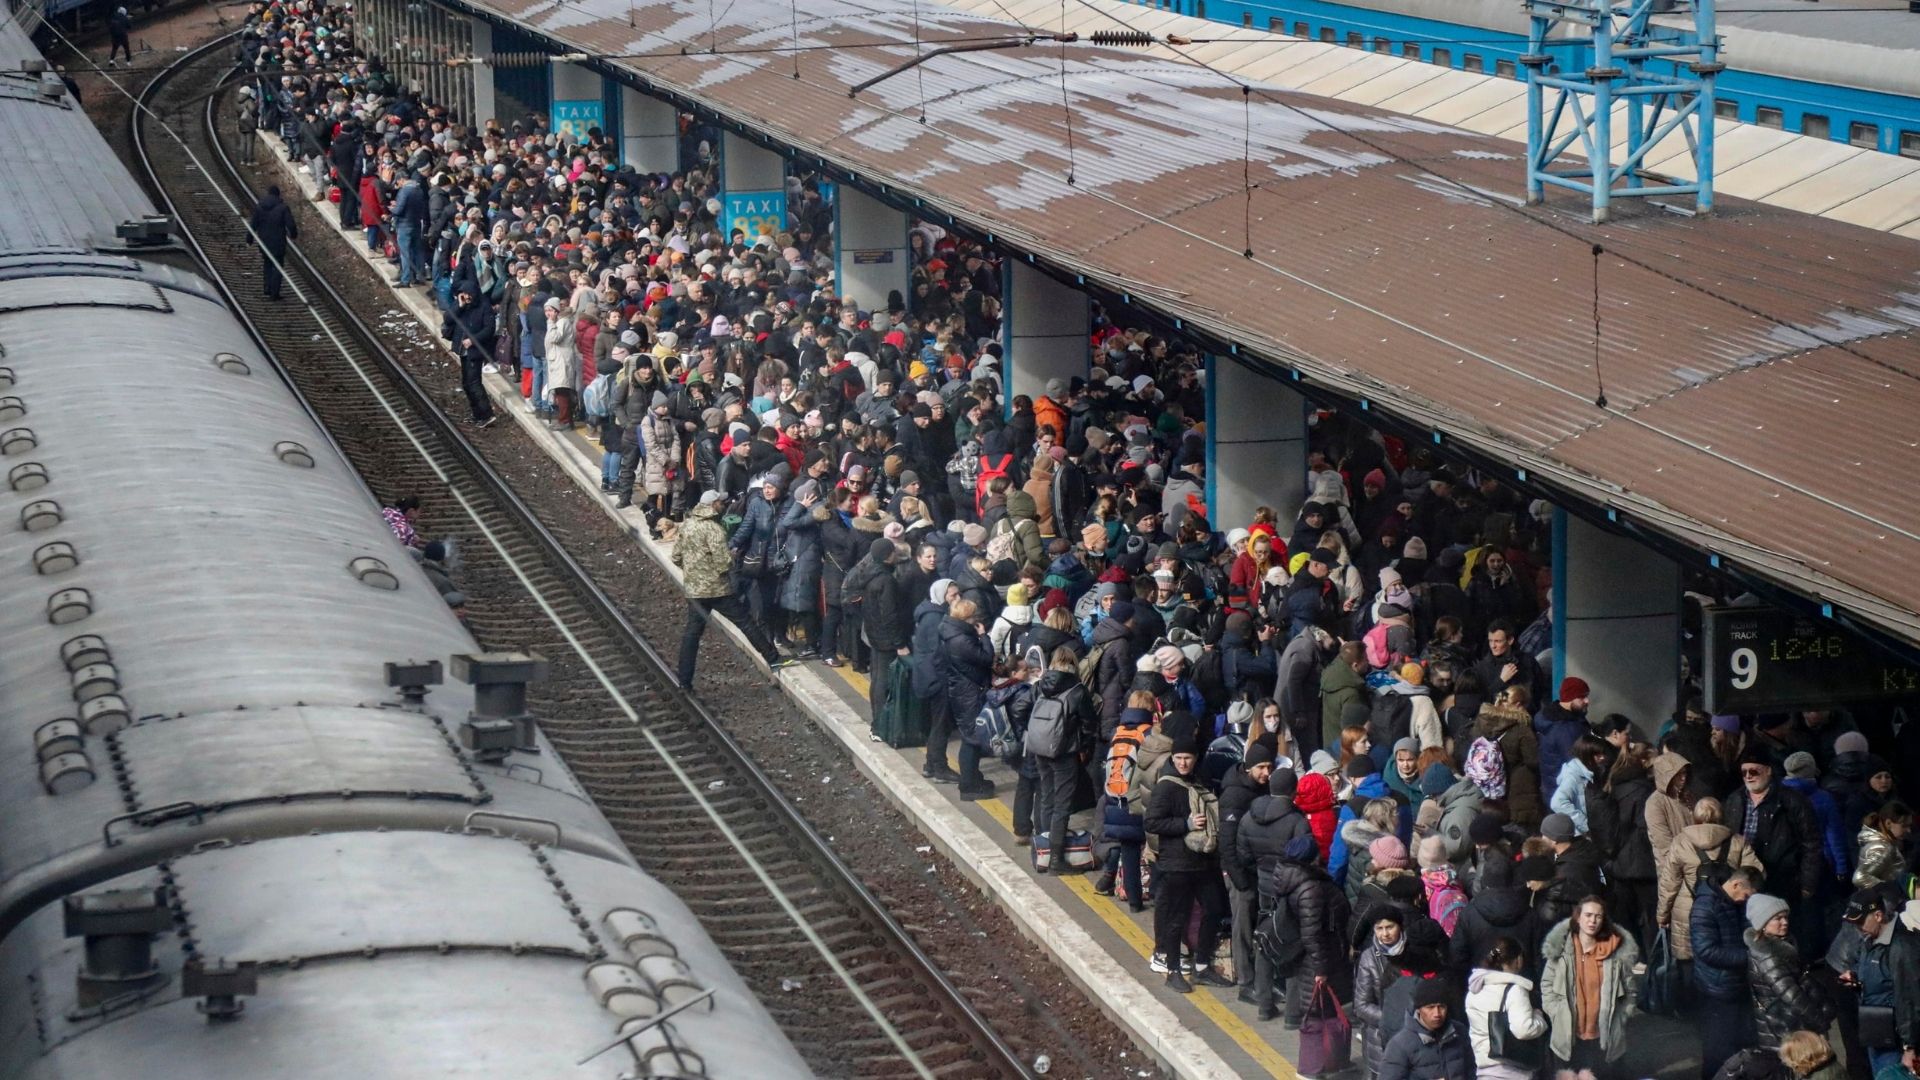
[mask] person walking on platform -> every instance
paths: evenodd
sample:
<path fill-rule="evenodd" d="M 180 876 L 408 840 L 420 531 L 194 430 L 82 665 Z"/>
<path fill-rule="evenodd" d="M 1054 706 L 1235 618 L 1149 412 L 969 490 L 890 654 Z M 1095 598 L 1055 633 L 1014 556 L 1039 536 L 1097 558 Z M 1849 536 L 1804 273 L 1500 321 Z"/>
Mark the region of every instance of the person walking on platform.
<path fill-rule="evenodd" d="M 124 54 L 130 68 L 131 58 L 130 39 L 131 21 L 127 8 L 118 5 L 108 19 L 108 29 L 110 37 L 110 50 L 108 68 L 118 68 L 118 57 Z"/>
<path fill-rule="evenodd" d="M 273 184 L 256 205 L 249 220 L 249 229 L 262 254 L 263 293 L 268 300 L 281 300 L 282 269 L 290 241 L 298 238 L 298 227 L 290 208 L 282 200 L 280 188 Z"/>
<path fill-rule="evenodd" d="M 250 86 L 243 86 L 238 90 L 237 123 L 240 163 L 244 165 L 255 165 L 255 152 L 259 115 L 259 110 L 254 89 Z"/>
<path fill-rule="evenodd" d="M 708 491 L 690 513 L 672 550 L 672 562 L 683 570 L 688 612 L 679 654 L 677 675 L 680 687 L 691 690 L 700 641 L 714 612 L 724 616 L 740 629 L 756 652 L 771 669 L 779 669 L 795 662 L 781 659 L 758 624 L 751 619 L 736 594 L 730 577 L 733 561 L 725 530 L 718 519 L 722 498 L 718 492 Z"/>
<path fill-rule="evenodd" d="M 404 288 L 424 283 L 419 246 L 421 234 L 427 222 L 427 196 L 417 173 L 409 173 L 395 198 L 391 211 L 400 262 L 399 275 L 395 284 Z"/>

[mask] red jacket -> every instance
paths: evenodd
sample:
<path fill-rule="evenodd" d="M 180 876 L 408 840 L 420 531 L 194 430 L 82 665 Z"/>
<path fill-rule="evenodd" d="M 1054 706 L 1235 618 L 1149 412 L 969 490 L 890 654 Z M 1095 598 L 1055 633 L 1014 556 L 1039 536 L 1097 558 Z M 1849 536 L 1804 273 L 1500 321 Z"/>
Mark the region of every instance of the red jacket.
<path fill-rule="evenodd" d="M 363 227 L 375 227 L 382 223 L 382 208 L 384 204 L 376 177 L 366 176 L 360 180 L 358 191 L 360 220 Z"/>

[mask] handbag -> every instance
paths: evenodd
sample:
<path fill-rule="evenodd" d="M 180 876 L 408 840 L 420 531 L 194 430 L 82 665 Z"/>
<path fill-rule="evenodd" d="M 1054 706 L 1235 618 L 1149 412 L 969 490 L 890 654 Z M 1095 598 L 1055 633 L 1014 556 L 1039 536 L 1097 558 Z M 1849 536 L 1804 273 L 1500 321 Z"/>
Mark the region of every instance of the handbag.
<path fill-rule="evenodd" d="M 1537 1071 L 1545 1065 L 1546 1040 L 1544 1036 L 1523 1040 L 1514 1036 L 1507 1014 L 1507 1001 L 1514 987 L 1509 985 L 1497 1008 L 1488 1014 L 1489 1056 L 1511 1063 L 1529 1071 Z"/>
<path fill-rule="evenodd" d="M 1640 1007 L 1642 1011 L 1658 1015 L 1672 1014 L 1676 1011 L 1680 976 L 1679 965 L 1672 951 L 1668 928 L 1661 928 L 1656 932 L 1647 959 L 1647 966 L 1640 992 Z"/>
<path fill-rule="evenodd" d="M 1871 1049 L 1885 1050 L 1899 1046 L 1900 1040 L 1895 1027 L 1894 1008 L 1888 1005 L 1858 1005 L 1858 1019 L 1859 1041 L 1862 1046 Z"/>
<path fill-rule="evenodd" d="M 1351 1066 L 1352 1026 L 1331 987 L 1326 981 L 1317 981 L 1300 1028 L 1298 1073 L 1303 1077 L 1326 1077 L 1344 1071 Z"/>

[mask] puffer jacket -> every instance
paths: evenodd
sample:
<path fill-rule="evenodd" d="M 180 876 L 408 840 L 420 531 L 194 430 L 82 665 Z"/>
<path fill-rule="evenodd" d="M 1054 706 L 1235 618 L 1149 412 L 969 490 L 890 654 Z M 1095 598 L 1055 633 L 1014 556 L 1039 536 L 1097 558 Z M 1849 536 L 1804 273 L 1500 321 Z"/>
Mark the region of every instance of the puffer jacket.
<path fill-rule="evenodd" d="M 1511 937 L 1526 950 L 1527 958 L 1522 970 L 1530 972 L 1537 971 L 1539 943 L 1545 930 L 1536 914 L 1527 890 L 1522 886 L 1484 888 L 1472 898 L 1461 912 L 1449 942 L 1452 964 L 1457 969 L 1471 969 L 1484 963 L 1488 951 L 1501 937 Z"/>
<path fill-rule="evenodd" d="M 1828 875 L 1844 879 L 1850 878 L 1853 867 L 1853 853 L 1848 842 L 1848 833 L 1844 826 L 1838 802 L 1813 779 L 1788 777 L 1780 781 L 1783 787 L 1801 794 L 1811 807 L 1819 827 Z"/>
<path fill-rule="evenodd" d="M 731 579 L 732 559 L 725 532 L 718 519 L 718 504 L 696 505 L 688 514 L 687 522 L 680 531 L 672 552 L 672 561 L 684 571 L 686 595 L 695 598 L 723 597 L 733 591 Z"/>
<path fill-rule="evenodd" d="M 1381 1029 L 1383 1018 L 1383 1002 L 1386 992 L 1401 976 L 1400 957 L 1389 955 L 1373 941 L 1368 933 L 1369 943 L 1357 955 L 1355 961 L 1354 989 L 1351 1012 L 1361 1031 L 1367 1076 L 1376 1076 L 1383 1057 L 1387 1040 Z"/>
<path fill-rule="evenodd" d="M 1317 773 L 1310 772 L 1301 777 L 1294 799 L 1295 806 L 1306 818 L 1319 849 L 1322 866 L 1329 863 L 1335 840 L 1337 817 L 1332 784 L 1326 777 Z"/>
<path fill-rule="evenodd" d="M 1504 1011 L 1510 1032 L 1516 1039 L 1532 1040 L 1548 1033 L 1547 1017 L 1532 1003 L 1533 981 L 1523 975 L 1481 968 L 1471 971 L 1465 1008 L 1478 1080 L 1531 1080 L 1534 1072 L 1510 1061 L 1494 1058 L 1491 1053 L 1490 1018 L 1495 1012 Z"/>
<path fill-rule="evenodd" d="M 1387 834 L 1363 819 L 1356 818 L 1345 822 L 1339 828 L 1336 851 L 1344 851 L 1345 858 L 1341 865 L 1344 875 L 1344 887 L 1350 902 L 1358 903 L 1362 886 L 1371 874 L 1373 869 L 1369 844 Z"/>
<path fill-rule="evenodd" d="M 1474 1050 L 1465 1025 L 1450 1016 L 1437 1033 L 1429 1030 L 1416 1019 L 1410 1020 L 1402 1030 L 1389 1041 L 1381 1060 L 1376 1080 L 1473 1080 L 1476 1074 Z"/>
<path fill-rule="evenodd" d="M 1683 828 L 1669 849 L 1667 861 L 1661 872 L 1656 917 L 1658 925 L 1672 927 L 1669 939 L 1677 956 L 1688 959 L 1693 955 L 1690 940 L 1691 916 L 1700 867 L 1706 855 L 1718 855 L 1721 843 L 1727 843 L 1725 860 L 1729 866 L 1759 872 L 1761 868 L 1757 857 L 1740 837 L 1719 824 L 1695 824 Z"/>
<path fill-rule="evenodd" d="M 1702 880 L 1696 887 L 1687 936 L 1694 961 L 1692 967 L 1694 983 L 1703 995 L 1723 1001 L 1742 1001 L 1747 993 L 1748 958 L 1744 935 L 1747 929 L 1742 907 L 1734 903 L 1720 888 Z"/>
<path fill-rule="evenodd" d="M 1257 854 L 1242 848 L 1239 838 L 1239 830 L 1245 822 L 1255 802 L 1266 797 L 1265 786 L 1254 781 L 1241 763 L 1234 763 L 1222 780 L 1219 801 L 1221 815 L 1220 846 L 1221 861 L 1230 884 L 1241 893 L 1253 892 L 1256 888 Z"/>
<path fill-rule="evenodd" d="M 948 615 L 941 622 L 938 634 L 938 649 L 942 657 L 943 685 L 956 730 L 965 730 L 980 712 L 985 699 L 985 693 L 993 678 L 993 656 L 983 637 L 971 624 Z"/>
<path fill-rule="evenodd" d="M 780 609 L 790 612 L 811 612 L 819 609 L 822 562 L 821 529 L 833 512 L 822 499 L 809 507 L 790 499 L 779 527 L 785 554 L 790 568 L 779 589 Z"/>
<path fill-rule="evenodd" d="M 1588 804 L 1589 828 L 1607 856 L 1607 881 L 1653 881 L 1658 876 L 1646 827 L 1646 806 L 1653 793 L 1653 782 L 1646 769 L 1633 759 L 1623 759 L 1614 766 L 1604 791 L 1590 792 Z"/>
<path fill-rule="evenodd" d="M 944 670 L 942 653 L 940 647 L 940 632 L 946 618 L 946 606 L 922 598 L 913 611 L 910 652 L 913 669 L 913 690 L 916 697 L 929 702 L 938 694 L 944 699 Z"/>
<path fill-rule="evenodd" d="M 1351 911 L 1345 896 L 1316 862 L 1299 863 L 1282 859 L 1262 868 L 1261 894 L 1287 906 L 1300 935 L 1304 952 L 1300 966 L 1291 974 L 1324 978 L 1342 1000 L 1351 995 L 1353 977 L 1347 946 Z"/>
<path fill-rule="evenodd" d="M 1541 774 L 1540 748 L 1529 717 L 1524 710 L 1490 704 L 1482 707 L 1477 718 L 1476 735 L 1493 741 L 1502 755 L 1507 785 L 1508 812 L 1511 822 L 1530 832 L 1536 832 L 1543 816 L 1540 792 Z"/>
<path fill-rule="evenodd" d="M 1593 773 L 1586 765 L 1574 758 L 1569 758 L 1561 767 L 1549 804 L 1551 812 L 1565 815 L 1572 819 L 1576 833 L 1585 835 L 1591 831 L 1586 802 L 1587 787 L 1593 780 Z"/>
<path fill-rule="evenodd" d="M 1572 1056 L 1575 1023 L 1574 1010 L 1575 995 L 1572 921 L 1563 921 L 1548 933 L 1542 944 L 1542 1006 L 1552 1026 L 1551 1048 L 1554 1055 L 1564 1061 Z M 1616 930 L 1617 944 L 1613 952 L 1602 961 L 1603 973 L 1598 1021 L 1600 1046 L 1607 1062 L 1619 1060 L 1625 1053 L 1627 1023 L 1638 1007 L 1633 969 L 1640 961 L 1640 951 L 1630 934 Z"/>
<path fill-rule="evenodd" d="M 1093 629 L 1090 650 L 1100 650 L 1095 672 L 1094 685 L 1089 687 L 1099 698 L 1103 721 L 1103 732 L 1110 732 L 1125 706 L 1128 690 L 1133 679 L 1135 658 L 1133 641 L 1125 624 L 1113 619 L 1103 619 Z"/>
<path fill-rule="evenodd" d="M 1873 826 L 1862 826 L 1857 836 L 1858 850 L 1857 866 L 1853 873 L 1852 882 L 1856 889 L 1869 888 L 1875 885 L 1896 880 L 1907 871 L 1897 842 Z"/>
<path fill-rule="evenodd" d="M 1655 759 L 1651 768 L 1653 792 L 1647 798 L 1643 814 L 1646 833 L 1656 876 L 1664 889 L 1667 883 L 1667 861 L 1674 841 L 1683 830 L 1692 823 L 1691 810 L 1684 801 L 1684 790 L 1678 798 L 1667 794 L 1675 779 L 1689 764 L 1683 756 L 1668 749 Z"/>
<path fill-rule="evenodd" d="M 1253 874 L 1250 882 L 1259 888 L 1264 903 L 1271 904 L 1276 896 L 1268 879 L 1271 871 L 1280 863 L 1285 847 L 1294 837 L 1311 835 L 1309 823 L 1290 798 L 1264 794 L 1256 799 L 1235 830 L 1236 860 Z"/>
<path fill-rule="evenodd" d="M 1835 1017 L 1834 1005 L 1824 992 L 1822 980 L 1808 977 L 1808 967 L 1791 938 L 1777 938 L 1749 929 L 1744 933 L 1748 957 L 1747 974 L 1753 997 L 1755 1023 L 1760 1046 L 1776 1049 L 1786 1036 L 1798 1029 L 1825 1033 Z"/>

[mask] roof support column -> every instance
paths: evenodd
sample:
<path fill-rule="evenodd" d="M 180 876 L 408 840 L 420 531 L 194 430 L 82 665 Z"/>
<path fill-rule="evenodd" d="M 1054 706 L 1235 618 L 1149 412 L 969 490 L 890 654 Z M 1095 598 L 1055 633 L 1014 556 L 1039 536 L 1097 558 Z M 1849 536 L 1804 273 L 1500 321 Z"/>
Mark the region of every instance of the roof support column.
<path fill-rule="evenodd" d="M 483 129 L 487 121 L 498 117 L 494 80 L 494 69 L 490 63 L 474 64 L 470 69 L 473 85 L 474 117 L 467 118 L 474 129 Z M 492 24 L 480 18 L 469 16 L 468 21 L 471 38 L 471 55 L 486 58 L 494 53 Z"/>
<path fill-rule="evenodd" d="M 786 163 L 783 156 L 729 131 L 724 133 L 722 142 L 721 179 L 723 211 L 720 218 L 723 233 L 729 236 L 736 230 L 742 232 L 747 243 L 760 234 L 776 235 L 788 228 L 786 208 Z"/>
<path fill-rule="evenodd" d="M 1002 282 L 1002 333 L 1005 352 L 1004 362 L 1009 408 L 1012 396 L 1024 394 L 1036 400 L 1045 393 L 1049 379 L 1085 378 L 1091 369 L 1090 300 L 1083 291 L 1060 282 L 1025 263 L 1007 259 Z"/>
<path fill-rule="evenodd" d="M 1581 677 L 1590 685 L 1594 717 L 1616 712 L 1626 715 L 1651 736 L 1679 706 L 1682 580 L 1680 566 L 1628 537 L 1612 534 L 1556 508 L 1553 523 L 1554 584 L 1553 595 L 1554 691 L 1565 676 Z"/>
<path fill-rule="evenodd" d="M 1208 355 L 1206 370 L 1206 424 L 1207 503 L 1212 525 L 1221 532 L 1248 525 L 1258 505 L 1272 506 L 1284 527 L 1289 527 L 1305 498 L 1308 406 L 1303 396 L 1278 379 L 1252 369 L 1232 357 Z"/>
<path fill-rule="evenodd" d="M 551 68 L 550 130 L 568 135 L 577 142 L 585 142 L 589 128 L 604 128 L 606 123 L 602 79 L 600 75 L 578 64 L 553 61 Z"/>
<path fill-rule="evenodd" d="M 639 172 L 653 174 L 671 174 L 679 169 L 678 111 L 671 103 L 623 85 L 621 89 L 621 161 Z"/>
<path fill-rule="evenodd" d="M 910 289 L 910 261 L 908 249 L 908 218 L 905 213 L 888 206 L 847 185 L 835 187 L 835 228 L 836 286 L 839 295 L 867 311 L 886 311 L 890 294 L 897 292 L 903 304 Z"/>

